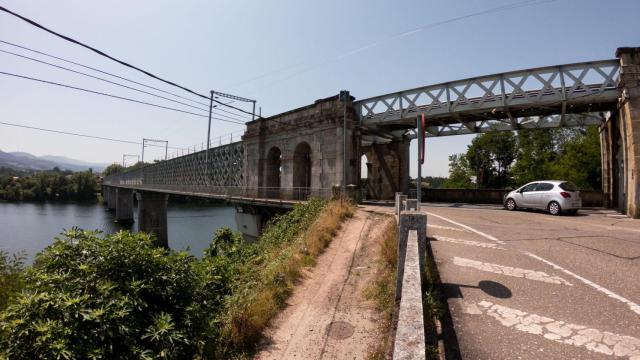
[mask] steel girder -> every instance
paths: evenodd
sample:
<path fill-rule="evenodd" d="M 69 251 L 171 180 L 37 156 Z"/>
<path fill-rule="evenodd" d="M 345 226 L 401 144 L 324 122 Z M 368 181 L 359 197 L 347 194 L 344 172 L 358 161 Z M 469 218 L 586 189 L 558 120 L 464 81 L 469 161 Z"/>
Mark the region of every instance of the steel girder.
<path fill-rule="evenodd" d="M 224 187 L 237 188 L 243 186 L 243 176 L 244 146 L 242 141 L 210 149 L 207 162 L 206 150 L 144 166 L 144 169 L 138 169 L 108 176 L 103 180 L 103 184 L 118 186 L 129 185 L 144 189 L 145 185 L 151 188 L 163 187 L 188 191 L 195 189 L 211 189 L 212 192 Z"/>
<path fill-rule="evenodd" d="M 425 114 L 430 137 L 501 130 L 513 130 L 530 127 L 577 126 L 584 123 L 581 119 L 568 115 L 610 111 L 620 96 L 617 87 L 619 71 L 619 61 L 614 59 L 601 61 L 570 64 L 523 70 L 473 78 L 417 88 L 365 99 L 354 102 L 364 129 L 398 129 L 415 127 L 416 118 L 421 112 Z M 588 117 L 587 122 L 594 121 L 594 117 Z"/>

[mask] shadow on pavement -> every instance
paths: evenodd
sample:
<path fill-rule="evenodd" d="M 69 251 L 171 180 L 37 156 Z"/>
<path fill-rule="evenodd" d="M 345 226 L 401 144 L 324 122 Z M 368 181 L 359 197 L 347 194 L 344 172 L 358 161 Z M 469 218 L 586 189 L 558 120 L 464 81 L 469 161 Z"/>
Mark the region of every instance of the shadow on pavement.
<path fill-rule="evenodd" d="M 442 284 L 446 298 L 463 298 L 460 288 L 473 288 L 482 290 L 485 293 L 493 297 L 498 298 L 504 299 L 512 297 L 512 293 L 510 289 L 502 284 L 494 281 L 488 280 L 484 280 L 479 282 L 477 286 L 471 285 L 456 284 L 452 284 L 448 283 Z"/>

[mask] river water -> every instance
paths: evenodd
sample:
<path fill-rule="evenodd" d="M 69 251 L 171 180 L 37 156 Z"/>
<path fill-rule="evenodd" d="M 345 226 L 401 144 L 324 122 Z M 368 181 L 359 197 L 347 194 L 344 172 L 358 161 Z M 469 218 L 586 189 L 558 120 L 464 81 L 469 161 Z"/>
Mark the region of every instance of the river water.
<path fill-rule="evenodd" d="M 121 225 L 114 222 L 114 212 L 108 212 L 104 206 L 99 204 L 18 203 L 0 202 L 0 249 L 12 253 L 24 250 L 27 255 L 27 263 L 31 263 L 36 253 L 48 246 L 63 230 L 76 226 L 90 230 L 101 230 L 107 233 L 113 233 L 123 229 L 137 231 L 137 221 L 132 225 Z M 236 230 L 235 211 L 233 207 L 211 204 L 170 204 L 168 208 L 168 229 L 169 245 L 172 249 L 181 250 L 186 249 L 195 256 L 200 256 L 202 252 L 209 244 L 213 234 L 218 228 L 226 226 Z"/>

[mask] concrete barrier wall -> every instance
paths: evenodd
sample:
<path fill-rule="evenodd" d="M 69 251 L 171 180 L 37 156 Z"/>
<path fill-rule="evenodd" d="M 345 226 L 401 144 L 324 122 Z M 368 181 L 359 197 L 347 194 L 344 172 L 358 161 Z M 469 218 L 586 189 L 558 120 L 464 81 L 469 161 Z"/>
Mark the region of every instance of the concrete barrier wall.
<path fill-rule="evenodd" d="M 407 235 L 406 254 L 404 264 L 404 272 L 402 280 L 400 305 L 399 306 L 398 323 L 394 345 L 393 359 L 397 360 L 424 359 L 426 350 L 425 343 L 424 316 L 422 303 L 421 282 L 419 260 L 419 256 L 418 235 L 416 230 L 410 230 Z"/>
<path fill-rule="evenodd" d="M 399 209 L 398 220 L 397 278 L 396 289 L 396 301 L 398 305 L 397 324 L 394 346 L 393 359 L 426 359 L 426 339 L 422 291 L 422 270 L 425 266 L 427 217 L 425 213 L 408 210 L 406 196 L 399 194 L 396 198 L 396 208 Z"/>
<path fill-rule="evenodd" d="M 502 204 L 503 198 L 510 190 L 488 189 L 422 189 L 422 202 L 429 202 L 464 203 L 491 204 Z M 599 207 L 603 206 L 603 193 L 600 191 L 586 190 L 582 190 L 581 195 L 584 207 Z"/>

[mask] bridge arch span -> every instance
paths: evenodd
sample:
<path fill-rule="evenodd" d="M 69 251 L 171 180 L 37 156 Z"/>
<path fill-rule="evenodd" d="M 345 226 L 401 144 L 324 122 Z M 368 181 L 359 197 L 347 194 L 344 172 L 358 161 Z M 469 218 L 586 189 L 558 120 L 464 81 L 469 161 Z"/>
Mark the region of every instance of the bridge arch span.
<path fill-rule="evenodd" d="M 282 185 L 282 152 L 278 146 L 272 146 L 268 152 L 267 156 L 267 160 L 265 163 L 266 182 L 267 192 L 268 192 L 267 197 L 272 198 L 278 198 L 280 189 Z"/>
<path fill-rule="evenodd" d="M 311 173 L 312 175 L 312 150 L 310 145 L 305 141 L 299 143 L 295 148 L 293 156 L 293 185 L 294 189 L 299 189 L 301 197 L 302 196 L 306 195 L 307 189 L 313 187 Z"/>

